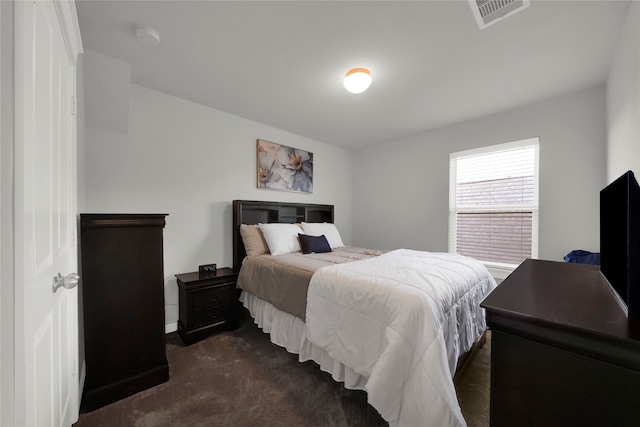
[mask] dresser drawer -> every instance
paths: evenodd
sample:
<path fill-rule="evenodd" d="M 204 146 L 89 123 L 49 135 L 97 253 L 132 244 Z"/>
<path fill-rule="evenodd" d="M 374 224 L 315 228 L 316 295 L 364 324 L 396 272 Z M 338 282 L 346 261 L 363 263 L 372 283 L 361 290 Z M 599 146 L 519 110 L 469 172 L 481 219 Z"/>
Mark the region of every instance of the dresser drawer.
<path fill-rule="evenodd" d="M 193 310 L 197 312 L 203 310 L 213 307 L 232 304 L 235 298 L 235 283 L 201 290 L 193 292 Z"/>

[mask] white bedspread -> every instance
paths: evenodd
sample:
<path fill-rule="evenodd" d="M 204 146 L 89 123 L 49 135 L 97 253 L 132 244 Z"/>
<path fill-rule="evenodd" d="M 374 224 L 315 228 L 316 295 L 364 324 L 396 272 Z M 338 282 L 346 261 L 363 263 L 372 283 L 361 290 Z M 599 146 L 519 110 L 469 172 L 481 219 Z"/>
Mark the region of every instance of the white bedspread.
<path fill-rule="evenodd" d="M 469 318 L 484 314 L 478 306 L 483 297 L 496 286 L 495 281 L 483 265 L 469 258 L 447 253 L 432 253 L 401 249 L 365 260 L 321 268 L 312 277 L 308 293 L 306 319 L 309 341 L 324 350 L 332 357 L 367 379 L 365 387 L 369 402 L 393 426 L 466 426 L 457 399 L 452 378 L 452 368 L 448 360 L 446 343 L 474 322 L 479 320 Z M 484 319 L 480 323 L 484 328 Z"/>

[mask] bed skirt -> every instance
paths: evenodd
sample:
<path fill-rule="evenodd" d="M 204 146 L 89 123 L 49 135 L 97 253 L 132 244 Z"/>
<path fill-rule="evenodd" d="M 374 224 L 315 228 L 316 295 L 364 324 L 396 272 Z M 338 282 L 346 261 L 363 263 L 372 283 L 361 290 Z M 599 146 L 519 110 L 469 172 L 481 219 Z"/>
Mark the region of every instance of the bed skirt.
<path fill-rule="evenodd" d="M 310 342 L 307 337 L 306 325 L 301 319 L 290 314 L 279 310 L 269 303 L 245 291 L 241 292 L 240 300 L 253 318 L 255 323 L 266 333 L 270 335 L 271 342 L 286 349 L 290 353 L 297 354 L 300 362 L 313 361 L 319 365 L 321 370 L 330 374 L 335 381 L 343 383 L 345 388 L 349 389 L 366 391 L 365 386 L 367 379 L 331 357 L 328 353 Z"/>
<path fill-rule="evenodd" d="M 244 290 L 239 299 L 249 311 L 255 322 L 265 333 L 269 333 L 271 342 L 285 348 L 291 353 L 298 354 L 301 362 L 312 360 L 319 364 L 322 370 L 331 374 L 336 381 L 345 382 L 345 387 L 352 389 L 364 390 L 365 379 L 329 356 L 327 352 L 312 344 L 307 338 L 306 323 L 299 318 L 283 311 L 279 310 L 271 304 Z M 443 330 L 445 340 L 450 371 L 452 378 L 455 373 L 459 357 L 470 350 L 476 341 L 480 339 L 486 330 L 486 320 L 484 310 L 479 307 L 480 302 L 489 291 L 488 285 L 481 289 L 468 293 L 446 315 Z"/>
<path fill-rule="evenodd" d="M 299 318 L 279 310 L 271 304 L 243 290 L 240 296 L 240 300 L 253 318 L 255 323 L 266 333 L 270 335 L 271 342 L 286 349 L 289 353 L 298 354 L 300 362 L 312 360 L 318 364 L 323 371 L 331 374 L 334 380 L 345 383 L 346 388 L 366 391 L 365 386 L 367 379 L 331 357 L 327 352 L 311 343 L 307 337 L 306 323 Z M 481 299 L 478 295 L 467 295 L 462 304 L 457 304 L 455 308 L 447 315 L 444 327 L 448 359 L 452 378 L 455 373 L 459 357 L 470 350 L 476 341 L 480 339 L 486 330 L 486 321 L 483 308 L 477 311 L 465 312 L 465 308 L 472 306 L 478 306 Z"/>
<path fill-rule="evenodd" d="M 271 342 L 285 349 L 292 354 L 297 354 L 299 362 L 313 361 L 318 364 L 321 370 L 330 374 L 335 381 L 343 383 L 344 387 L 348 389 L 367 391 L 366 386 L 368 379 L 330 356 L 326 351 L 311 343 L 308 338 L 306 323 L 299 318 L 283 311 L 279 310 L 271 304 L 243 290 L 240 296 L 240 300 L 247 309 L 254 321 L 265 333 L 269 334 Z M 465 315 L 463 306 L 470 304 L 476 304 L 477 295 L 467 295 L 462 304 L 458 304 L 446 317 L 445 328 L 449 333 L 445 334 L 445 338 L 451 373 L 453 379 L 459 356 L 471 349 L 473 345 L 483 334 L 486 328 L 483 310 Z"/>

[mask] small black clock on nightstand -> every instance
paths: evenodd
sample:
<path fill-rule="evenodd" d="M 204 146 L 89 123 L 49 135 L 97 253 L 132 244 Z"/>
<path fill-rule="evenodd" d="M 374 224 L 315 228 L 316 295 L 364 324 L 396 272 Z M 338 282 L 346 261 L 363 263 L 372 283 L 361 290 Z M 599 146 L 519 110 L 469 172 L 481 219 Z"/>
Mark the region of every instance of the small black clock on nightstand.
<path fill-rule="evenodd" d="M 216 264 L 214 263 L 210 264 L 200 265 L 198 270 L 200 277 L 207 277 L 213 275 L 215 275 L 217 268 Z"/>
<path fill-rule="evenodd" d="M 237 329 L 239 320 L 236 285 L 237 275 L 231 268 L 216 268 L 213 272 L 200 273 L 201 271 L 176 275 L 179 292 L 179 312 L 178 333 L 185 345 L 192 344 L 219 330 L 228 329 Z"/>

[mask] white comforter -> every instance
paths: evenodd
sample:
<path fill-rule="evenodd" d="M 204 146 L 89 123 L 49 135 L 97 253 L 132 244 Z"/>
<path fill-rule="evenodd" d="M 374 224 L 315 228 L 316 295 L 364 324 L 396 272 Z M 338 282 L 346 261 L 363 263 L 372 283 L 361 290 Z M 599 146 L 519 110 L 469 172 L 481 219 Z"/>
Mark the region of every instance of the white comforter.
<path fill-rule="evenodd" d="M 446 253 L 432 253 L 401 249 L 361 261 L 320 268 L 312 277 L 308 292 L 306 319 L 309 341 L 325 350 L 331 356 L 367 379 L 365 387 L 369 402 L 392 426 L 466 426 L 453 386 L 452 373 L 455 368 L 455 353 L 453 367 L 448 360 L 447 343 L 456 341 L 462 330 L 469 334 L 468 340 L 474 340 L 479 331 L 467 329 L 485 329 L 484 313 L 478 306 L 483 297 L 496 286 L 495 281 L 483 265 L 469 258 Z"/>

